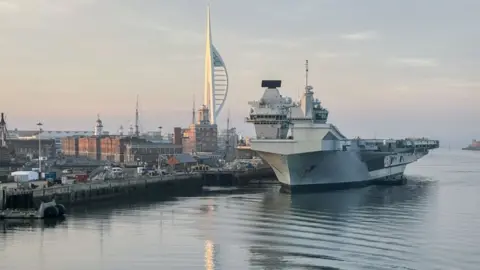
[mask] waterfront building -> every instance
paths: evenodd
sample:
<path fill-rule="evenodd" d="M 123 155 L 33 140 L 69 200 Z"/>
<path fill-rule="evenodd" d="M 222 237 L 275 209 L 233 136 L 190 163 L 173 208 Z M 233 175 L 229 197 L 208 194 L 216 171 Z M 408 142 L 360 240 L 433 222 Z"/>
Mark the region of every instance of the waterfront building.
<path fill-rule="evenodd" d="M 118 163 L 133 163 L 138 161 L 153 162 L 158 160 L 159 156 L 163 155 L 176 154 L 182 153 L 182 139 L 181 141 L 182 133 L 181 128 L 175 128 L 173 138 L 178 138 L 168 142 L 160 141 L 151 141 L 146 138 L 136 137 L 133 133 L 132 136 L 108 135 L 74 136 L 66 137 L 62 139 L 62 151 L 65 156 L 80 157 L 87 157 L 96 160 L 105 160 Z M 103 125 L 100 119 L 97 119 L 96 134 L 106 134 L 100 130 Z"/>

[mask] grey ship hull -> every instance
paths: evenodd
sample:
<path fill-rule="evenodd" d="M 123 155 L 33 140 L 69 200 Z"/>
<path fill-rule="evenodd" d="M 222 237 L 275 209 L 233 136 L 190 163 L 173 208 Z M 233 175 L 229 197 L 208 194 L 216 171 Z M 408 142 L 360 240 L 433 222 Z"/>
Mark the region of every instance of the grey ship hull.
<path fill-rule="evenodd" d="M 333 190 L 362 187 L 374 184 L 387 184 L 391 185 L 402 184 L 406 181 L 403 176 L 404 171 L 407 165 L 416 161 L 427 154 L 428 150 L 414 152 L 412 148 L 406 151 L 400 152 L 385 152 L 363 151 L 359 152 L 349 151 L 321 151 L 289 155 L 281 155 L 273 153 L 262 152 L 258 152 L 261 157 L 271 166 L 282 186 L 282 191 L 289 192 L 296 192 L 326 190 Z"/>
<path fill-rule="evenodd" d="M 462 148 L 462 150 L 475 151 L 480 151 L 480 147 L 464 147 L 466 148 Z"/>

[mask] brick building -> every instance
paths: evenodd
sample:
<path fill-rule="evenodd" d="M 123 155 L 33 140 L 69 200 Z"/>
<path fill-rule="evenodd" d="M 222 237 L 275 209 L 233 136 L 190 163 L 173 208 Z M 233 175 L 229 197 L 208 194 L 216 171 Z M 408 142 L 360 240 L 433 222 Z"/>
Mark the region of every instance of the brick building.
<path fill-rule="evenodd" d="M 62 153 L 66 156 L 71 156 L 78 157 L 79 153 L 79 136 L 71 136 L 69 137 L 65 137 L 61 139 L 61 147 Z"/>
<path fill-rule="evenodd" d="M 101 160 L 101 149 L 100 145 L 101 137 L 97 136 L 91 136 L 87 137 L 80 137 L 78 140 L 78 156 L 88 157 L 89 158 L 97 160 Z"/>
<path fill-rule="evenodd" d="M 159 155 L 182 153 L 182 140 L 177 139 L 182 137 L 181 128 L 175 128 L 174 139 L 174 143 L 155 143 L 143 138 L 124 136 L 112 136 L 108 135 L 98 136 L 68 137 L 62 139 L 62 152 L 67 156 L 83 156 L 98 160 L 107 160 L 120 163 L 131 163 L 139 160 L 146 161 L 150 161 L 157 160 Z"/>
<path fill-rule="evenodd" d="M 196 123 L 192 123 L 189 127 L 183 131 L 183 152 L 186 153 L 209 152 L 217 152 L 217 124 L 210 124 L 208 116 L 208 108 L 204 105 L 198 112 L 198 120 Z"/>

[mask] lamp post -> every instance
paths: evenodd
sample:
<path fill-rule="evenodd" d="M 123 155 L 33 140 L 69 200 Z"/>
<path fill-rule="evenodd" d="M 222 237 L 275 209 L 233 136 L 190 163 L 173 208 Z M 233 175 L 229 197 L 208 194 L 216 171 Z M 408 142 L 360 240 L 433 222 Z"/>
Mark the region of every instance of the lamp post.
<path fill-rule="evenodd" d="M 41 171 L 41 140 L 40 136 L 42 131 L 42 125 L 44 125 L 40 122 L 38 123 L 37 124 L 37 125 L 39 128 L 38 138 L 39 144 L 38 162 L 39 168 L 39 177 L 40 179 Z"/>

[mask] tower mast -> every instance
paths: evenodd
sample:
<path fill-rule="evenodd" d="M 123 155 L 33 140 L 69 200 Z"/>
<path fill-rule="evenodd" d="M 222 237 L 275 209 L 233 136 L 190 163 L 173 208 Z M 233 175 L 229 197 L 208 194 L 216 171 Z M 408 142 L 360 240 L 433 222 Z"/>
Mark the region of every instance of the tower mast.
<path fill-rule="evenodd" d="M 227 132 L 226 137 L 225 154 L 225 161 L 228 157 L 228 155 L 230 148 L 229 150 L 230 144 L 229 146 L 230 142 L 230 111 L 228 112 L 227 121 Z"/>
<path fill-rule="evenodd" d="M 192 124 L 195 124 L 196 123 L 195 110 L 195 94 L 193 95 L 193 99 L 192 114 Z"/>
<path fill-rule="evenodd" d="M 139 129 L 139 113 L 138 106 L 139 108 L 138 103 L 138 93 L 137 96 L 136 104 L 135 121 L 135 136 L 138 137 L 139 137 L 140 134 Z"/>
<path fill-rule="evenodd" d="M 307 93 L 309 89 L 308 79 L 309 67 L 309 65 L 308 60 L 306 60 L 305 65 L 305 87 Z"/>

